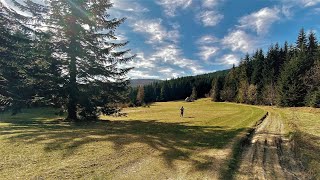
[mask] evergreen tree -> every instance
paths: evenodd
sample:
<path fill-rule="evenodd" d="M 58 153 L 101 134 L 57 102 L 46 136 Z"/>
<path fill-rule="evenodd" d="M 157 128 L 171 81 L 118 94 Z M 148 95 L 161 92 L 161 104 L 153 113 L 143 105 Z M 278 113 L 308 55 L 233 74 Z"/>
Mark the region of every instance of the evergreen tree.
<path fill-rule="evenodd" d="M 193 87 L 192 90 L 192 92 L 190 97 L 192 101 L 195 100 L 197 100 L 197 96 L 198 98 L 197 93 L 196 87 Z"/>
<path fill-rule="evenodd" d="M 305 77 L 304 78 L 304 83 L 307 88 L 308 88 L 308 92 L 306 96 L 306 105 L 314 107 L 320 107 L 320 56 L 319 59 L 316 61 L 315 62 L 313 67 L 307 72 Z"/>
<path fill-rule="evenodd" d="M 167 81 L 165 81 L 162 85 L 160 92 L 160 101 L 164 101 L 163 102 L 170 100 L 168 98 L 170 97 L 168 97 L 169 95 L 169 87 Z"/>
<path fill-rule="evenodd" d="M 32 35 L 35 39 L 37 34 L 39 33 L 23 24 L 32 19 L 29 17 L 23 16 L 12 9 L 5 6 L 0 2 L 0 43 L 0 109 L 6 109 L 11 108 L 14 115 L 23 107 L 29 106 L 38 99 L 36 98 L 37 90 L 34 86 L 36 83 L 33 71 L 38 65 L 36 59 L 39 55 L 34 50 L 36 40 L 31 40 Z M 18 6 L 21 8 L 28 8 L 25 6 Z M 26 2 L 27 6 L 30 2 Z M 17 1 L 16 4 L 20 4 Z"/>
<path fill-rule="evenodd" d="M 213 79 L 212 83 L 211 96 L 211 100 L 215 102 L 220 102 L 221 100 L 221 93 L 223 86 L 223 80 L 219 75 L 218 77 Z"/>
<path fill-rule="evenodd" d="M 302 51 L 306 51 L 307 47 L 307 39 L 306 34 L 303 28 L 301 29 L 300 29 L 296 43 L 296 47 L 300 50 Z"/>
<path fill-rule="evenodd" d="M 237 102 L 244 103 L 246 103 L 248 99 L 247 98 L 247 94 L 249 85 L 248 78 L 248 71 L 249 55 L 247 54 L 245 59 L 242 61 L 241 62 L 239 68 L 238 66 L 239 73 L 238 71 L 239 77 L 239 84 L 237 98 Z"/>
<path fill-rule="evenodd" d="M 264 56 L 262 49 L 259 50 L 258 49 L 253 57 L 253 62 L 252 60 L 253 68 L 253 72 L 251 78 L 251 82 L 257 86 L 257 103 L 261 104 L 262 102 L 262 96 L 263 80 L 262 82 L 263 76 L 263 72 L 262 74 L 263 68 L 263 63 L 265 62 L 264 59 L 265 59 Z"/>
<path fill-rule="evenodd" d="M 317 56 L 318 44 L 315 33 L 312 31 L 311 31 L 308 37 L 307 50 L 307 58 L 305 63 L 306 69 L 306 70 L 310 70 L 311 66 L 313 66 L 316 60 Z"/>
<path fill-rule="evenodd" d="M 234 101 L 236 96 L 237 92 L 238 83 L 236 77 L 236 69 L 234 65 L 233 66 L 233 67 L 225 78 L 223 90 L 221 94 L 222 99 L 223 101 L 227 101 L 231 102 Z"/>
<path fill-rule="evenodd" d="M 127 55 L 129 50 L 117 51 L 117 49 L 125 46 L 127 42 L 122 43 L 116 42 L 115 30 L 125 19 L 109 19 L 108 9 L 112 7 L 112 2 L 100 0 L 93 3 L 87 0 L 79 1 L 71 1 L 53 0 L 48 2 L 49 12 L 45 23 L 50 27 L 50 31 L 54 35 L 50 38 L 54 45 L 54 50 L 55 58 L 59 60 L 63 66 L 61 67 L 64 71 L 63 75 L 66 80 L 64 84 L 68 101 L 67 105 L 68 113 L 68 119 L 74 120 L 78 119 L 77 112 L 83 117 L 96 118 L 99 113 L 110 114 L 118 110 L 112 104 L 125 100 L 124 93 L 126 91 L 128 82 L 124 77 L 131 68 L 121 68 L 117 65 L 130 61 L 133 57 Z"/>
<path fill-rule="evenodd" d="M 306 92 L 306 90 L 303 84 L 301 73 L 301 66 L 303 66 L 303 61 L 300 59 L 305 59 L 304 54 L 305 53 L 300 53 L 300 55 L 296 57 L 293 58 L 285 67 L 281 74 L 280 79 L 278 83 L 279 89 L 279 105 L 284 106 L 303 106 L 304 104 L 304 99 Z"/>

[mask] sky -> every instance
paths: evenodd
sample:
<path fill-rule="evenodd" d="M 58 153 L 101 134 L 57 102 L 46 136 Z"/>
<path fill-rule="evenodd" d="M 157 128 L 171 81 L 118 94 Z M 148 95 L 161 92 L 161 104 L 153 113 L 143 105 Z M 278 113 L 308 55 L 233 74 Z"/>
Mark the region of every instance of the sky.
<path fill-rule="evenodd" d="M 299 30 L 303 27 L 307 33 L 313 30 L 316 34 L 320 34 L 320 0 L 111 0 L 113 7 L 107 11 L 112 18 L 121 18 L 125 17 L 126 21 L 115 31 L 119 42 L 130 41 L 126 48 L 131 49 L 131 55 L 136 54 L 136 58 L 126 65 L 135 68 L 129 72 L 128 77 L 134 79 L 168 79 L 186 76 L 202 74 L 231 68 L 233 64 L 238 65 L 241 60 L 247 53 L 252 54 L 260 47 L 266 52 L 271 44 L 279 43 L 283 45 L 286 40 L 290 43 L 295 43 Z M 9 0 L 0 0 L 2 3 L 9 3 Z M 33 0 L 39 2 L 42 0 Z"/>
<path fill-rule="evenodd" d="M 290 43 L 295 43 L 299 31 L 302 27 L 307 32 L 313 31 L 320 34 L 320 0 L 111 0 L 115 4 L 109 11 L 110 17 L 127 17 L 126 21 L 115 31 L 120 41 L 129 41 L 127 48 L 131 49 L 131 53 L 138 55 L 135 59 L 127 65 L 135 67 L 129 74 L 129 78 L 144 78 L 167 79 L 206 73 L 230 68 L 233 64 L 237 65 L 246 53 L 252 54 L 256 49 L 261 48 L 266 51 L 271 44 L 279 43 L 282 44 L 286 41 Z"/>

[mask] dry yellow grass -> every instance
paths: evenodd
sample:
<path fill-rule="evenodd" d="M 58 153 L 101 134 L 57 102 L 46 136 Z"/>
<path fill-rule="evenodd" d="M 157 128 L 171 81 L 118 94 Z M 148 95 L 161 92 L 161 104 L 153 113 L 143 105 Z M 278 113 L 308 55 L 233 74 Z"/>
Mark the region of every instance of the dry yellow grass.
<path fill-rule="evenodd" d="M 80 179 L 178 179 L 216 179 L 220 174 L 220 170 L 225 167 L 227 159 L 230 153 L 233 141 L 238 134 L 254 124 L 257 120 L 263 116 L 265 111 L 256 107 L 227 103 L 214 103 L 207 99 L 202 99 L 192 103 L 178 102 L 156 103 L 149 108 L 137 108 L 123 110 L 128 113 L 128 117 L 102 117 L 105 121 L 92 122 L 72 123 L 61 121 L 61 117 L 54 115 L 54 110 L 45 108 L 24 110 L 22 114 L 12 117 L 7 114 L 0 115 L 0 179 Z M 179 118 L 179 109 L 182 104 L 185 108 L 185 118 Z"/>

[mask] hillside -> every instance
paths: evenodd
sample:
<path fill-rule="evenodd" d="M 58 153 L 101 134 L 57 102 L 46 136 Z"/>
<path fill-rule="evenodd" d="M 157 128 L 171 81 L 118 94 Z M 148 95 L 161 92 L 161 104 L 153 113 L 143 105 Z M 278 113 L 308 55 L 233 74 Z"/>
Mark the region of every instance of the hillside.
<path fill-rule="evenodd" d="M 228 74 L 230 70 L 224 70 L 200 75 L 192 76 L 181 77 L 169 80 L 155 82 L 144 86 L 144 102 L 148 103 L 152 102 L 161 101 L 167 101 L 182 100 L 191 95 L 193 88 L 195 88 L 197 92 L 197 95 L 199 98 L 204 97 L 208 94 L 212 86 L 212 82 L 214 78 L 219 78 L 217 77 L 224 78 Z M 138 88 L 132 88 L 129 96 L 132 103 L 135 103 L 138 91 Z"/>
<path fill-rule="evenodd" d="M 141 85 L 147 85 L 152 83 L 162 81 L 158 79 L 131 79 L 130 82 L 130 86 L 133 87 L 137 87 Z"/>

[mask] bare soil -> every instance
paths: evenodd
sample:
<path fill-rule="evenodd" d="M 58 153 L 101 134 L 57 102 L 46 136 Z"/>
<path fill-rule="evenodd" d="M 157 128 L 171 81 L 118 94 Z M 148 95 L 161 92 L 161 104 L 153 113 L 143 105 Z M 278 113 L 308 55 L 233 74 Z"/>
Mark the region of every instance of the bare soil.
<path fill-rule="evenodd" d="M 257 128 L 249 146 L 245 149 L 242 158 L 241 163 L 236 176 L 236 179 L 303 179 L 307 179 L 304 173 L 304 170 L 300 162 L 294 158 L 294 154 L 291 150 L 291 146 L 289 140 L 285 136 L 284 128 L 284 124 L 279 115 L 276 111 L 272 111 L 269 115 Z"/>

